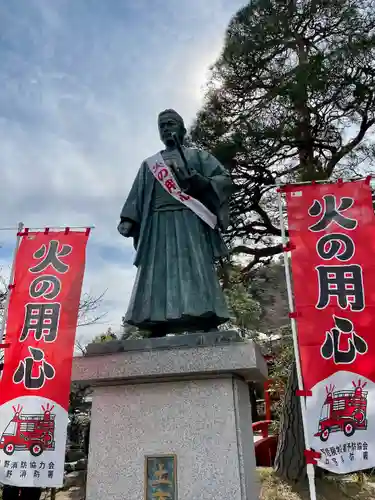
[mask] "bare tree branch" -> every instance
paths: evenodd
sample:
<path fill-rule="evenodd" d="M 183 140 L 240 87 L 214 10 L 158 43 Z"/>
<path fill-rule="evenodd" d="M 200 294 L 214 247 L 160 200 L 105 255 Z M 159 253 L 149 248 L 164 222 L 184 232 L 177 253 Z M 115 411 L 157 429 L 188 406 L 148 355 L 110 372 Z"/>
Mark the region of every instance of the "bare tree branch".
<path fill-rule="evenodd" d="M 108 312 L 97 313 L 98 309 L 102 306 L 105 294 L 107 290 L 102 293 L 96 297 L 88 293 L 82 294 L 81 299 L 79 306 L 78 321 L 78 327 L 88 326 L 100 323 L 104 319 Z"/>
<path fill-rule="evenodd" d="M 343 158 L 353 151 L 355 147 L 359 145 L 365 136 L 366 132 L 375 124 L 375 119 L 367 120 L 367 118 L 362 121 L 360 129 L 357 135 L 345 145 L 336 153 L 332 157 L 328 163 L 326 168 L 328 176 L 331 176 L 335 167 L 339 162 Z"/>

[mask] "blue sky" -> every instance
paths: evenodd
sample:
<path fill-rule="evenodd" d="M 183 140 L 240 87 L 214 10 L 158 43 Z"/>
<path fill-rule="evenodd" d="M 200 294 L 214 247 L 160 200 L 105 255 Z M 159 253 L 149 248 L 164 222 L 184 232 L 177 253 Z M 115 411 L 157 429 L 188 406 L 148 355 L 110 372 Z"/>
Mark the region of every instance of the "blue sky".
<path fill-rule="evenodd" d="M 102 325 L 79 329 L 77 338 L 87 339 L 111 326 L 116 332 L 127 306 L 135 273 L 131 241 L 123 239 L 116 231 L 119 213 L 141 161 L 160 147 L 156 121 L 159 110 L 172 107 L 178 110 L 189 125 L 202 102 L 203 92 L 209 68 L 220 52 L 227 23 L 244 1 L 236 0 L 9 0 L 0 4 L 0 132 L 1 198 L 0 227 L 14 226 L 21 220 L 28 226 L 79 225 L 96 224 L 89 245 L 84 291 L 97 295 L 107 289 L 103 310 L 108 313 Z M 8 274 L 15 235 L 11 232 L 0 231 L 0 261 L 3 276 Z"/>

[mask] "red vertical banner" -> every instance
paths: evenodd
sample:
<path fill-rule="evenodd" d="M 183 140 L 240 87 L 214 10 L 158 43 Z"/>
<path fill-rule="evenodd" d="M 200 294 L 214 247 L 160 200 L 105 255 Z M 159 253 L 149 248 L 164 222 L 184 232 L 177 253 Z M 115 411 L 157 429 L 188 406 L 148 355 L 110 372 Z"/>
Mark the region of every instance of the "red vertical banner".
<path fill-rule="evenodd" d="M 322 454 L 317 465 L 337 473 L 346 473 L 375 467 L 375 219 L 369 182 L 363 181 L 329 184 L 291 185 L 282 189 L 286 194 L 291 257 L 292 275 L 301 366 L 304 388 L 312 391 L 312 396 L 306 398 L 306 409 L 307 430 L 311 448 Z"/>
<path fill-rule="evenodd" d="M 14 281 L 10 288 L 10 298 L 6 331 L 6 341 L 11 346 L 5 351 L 4 368 L 0 384 L 0 483 L 23 486 L 58 487 L 63 483 L 72 359 L 79 306 L 84 270 L 88 232 L 67 230 L 60 232 L 23 232 L 15 260 Z"/>

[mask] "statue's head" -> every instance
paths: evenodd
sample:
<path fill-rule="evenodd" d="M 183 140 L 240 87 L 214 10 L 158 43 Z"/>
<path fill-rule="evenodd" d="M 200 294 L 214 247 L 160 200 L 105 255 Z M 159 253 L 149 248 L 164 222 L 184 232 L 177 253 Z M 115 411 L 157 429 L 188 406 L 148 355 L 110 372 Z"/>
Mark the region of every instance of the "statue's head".
<path fill-rule="evenodd" d="M 168 109 L 161 112 L 158 117 L 158 124 L 160 137 L 163 143 L 167 146 L 173 146 L 174 142 L 172 138 L 172 133 L 176 133 L 178 137 L 181 144 L 183 143 L 186 132 L 183 119 L 177 112 L 172 109 Z"/>

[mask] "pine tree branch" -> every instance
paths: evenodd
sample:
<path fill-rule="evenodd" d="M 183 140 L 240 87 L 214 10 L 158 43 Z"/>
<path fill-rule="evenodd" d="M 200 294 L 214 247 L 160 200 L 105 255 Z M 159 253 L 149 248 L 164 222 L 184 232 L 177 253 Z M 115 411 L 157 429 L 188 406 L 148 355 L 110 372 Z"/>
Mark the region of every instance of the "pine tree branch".
<path fill-rule="evenodd" d="M 266 257 L 270 257 L 279 254 L 284 250 L 281 244 L 279 245 L 272 246 L 260 248 L 251 248 L 245 245 L 239 245 L 235 247 L 231 250 L 231 255 L 241 254 L 252 255 L 259 259 Z"/>
<path fill-rule="evenodd" d="M 326 168 L 327 176 L 330 177 L 335 167 L 339 162 L 342 159 L 351 152 L 359 145 L 364 138 L 366 133 L 375 123 L 375 118 L 367 121 L 367 117 L 362 120 L 360 129 L 357 135 L 345 145 L 336 153 L 332 157 L 328 163 Z"/>

